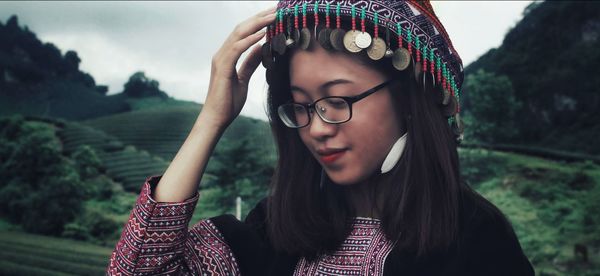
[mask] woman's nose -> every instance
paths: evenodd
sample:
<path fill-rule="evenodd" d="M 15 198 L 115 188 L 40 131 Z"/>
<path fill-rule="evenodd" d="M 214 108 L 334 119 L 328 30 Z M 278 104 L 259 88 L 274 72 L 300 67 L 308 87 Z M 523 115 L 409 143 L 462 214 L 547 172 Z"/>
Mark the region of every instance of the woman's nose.
<path fill-rule="evenodd" d="M 309 126 L 309 132 L 311 136 L 318 140 L 323 138 L 328 137 L 334 136 L 337 131 L 338 125 L 325 122 L 315 111 L 310 115 L 312 116 L 311 121 Z"/>

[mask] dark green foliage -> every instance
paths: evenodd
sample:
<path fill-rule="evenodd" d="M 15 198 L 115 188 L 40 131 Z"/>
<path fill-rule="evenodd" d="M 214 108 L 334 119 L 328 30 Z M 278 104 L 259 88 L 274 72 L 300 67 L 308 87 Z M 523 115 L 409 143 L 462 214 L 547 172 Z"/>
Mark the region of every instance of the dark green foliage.
<path fill-rule="evenodd" d="M 159 83 L 157 80 L 151 79 L 145 76 L 145 73 L 140 71 L 133 74 L 129 79 L 127 83 L 125 83 L 123 93 L 128 96 L 137 98 L 144 97 L 148 97 L 157 96 L 163 98 L 168 98 L 167 94 L 159 89 Z"/>
<path fill-rule="evenodd" d="M 516 100 L 511 82 L 506 76 L 500 76 L 480 70 L 475 73 L 468 76 L 464 86 L 469 92 L 470 100 L 477 103 L 471 106 L 469 112 L 475 119 L 475 123 L 468 124 L 466 128 L 466 132 L 467 139 L 473 138 L 479 141 L 487 143 L 506 143 L 511 141 L 518 140 L 518 132 L 515 122 L 519 119 L 515 116 L 517 110 L 521 109 L 522 103 Z"/>
<path fill-rule="evenodd" d="M 26 28 L 22 29 L 19 25 L 17 17 L 13 15 L 7 22 L 6 26 L 0 25 L 0 67 L 0 71 L 7 72 L 11 75 L 11 79 L 5 79 L 4 75 L 0 76 L 0 84 L 4 82 L 13 83 L 27 83 L 32 84 L 57 78 L 64 79 L 69 79 L 83 84 L 89 88 L 95 87 L 95 81 L 89 74 L 79 71 L 79 67 L 80 59 L 75 51 L 69 51 L 63 56 L 58 48 L 54 45 L 50 43 L 43 43 L 30 31 Z"/>
<path fill-rule="evenodd" d="M 270 179 L 274 171 L 273 164 L 269 160 L 264 158 L 264 152 L 259 148 L 250 140 L 246 138 L 233 141 L 227 140 L 219 150 L 215 152 L 213 159 L 210 161 L 214 163 L 209 173 L 217 177 L 213 184 L 219 192 L 213 194 L 214 205 L 219 206 L 222 213 L 229 212 L 234 209 L 236 197 L 241 197 L 244 203 L 243 213 L 245 214 L 266 196 Z M 207 188 L 211 188 L 211 185 L 206 185 Z"/>
<path fill-rule="evenodd" d="M 503 164 L 502 159 L 499 158 L 490 151 L 483 149 L 476 149 L 472 150 L 463 150 L 460 155 L 461 178 L 469 185 L 476 188 L 481 183 L 497 175 L 502 175 L 505 171 L 505 164 Z"/>
<path fill-rule="evenodd" d="M 103 170 L 102 163 L 100 159 L 93 149 L 93 148 L 88 145 L 83 145 L 78 148 L 74 153 L 72 153 L 71 158 L 74 162 L 74 165 L 79 173 L 82 179 L 90 179 L 95 177 L 99 175 L 100 171 Z"/>
<path fill-rule="evenodd" d="M 107 197 L 111 194 L 118 192 L 118 184 L 114 183 L 113 180 L 120 183 L 125 190 L 137 193 L 144 181 L 148 176 L 161 174 L 169 164 L 157 156 L 152 156 L 147 152 L 141 151 L 131 146 L 126 146 L 119 140 L 112 136 L 108 135 L 104 132 L 76 123 L 67 123 L 64 128 L 59 131 L 59 135 L 63 142 L 65 152 L 74 155 L 83 148 L 88 147 L 93 150 L 95 157 L 90 154 L 84 155 L 93 160 L 92 170 L 99 171 L 107 175 L 95 178 L 87 179 L 87 190 L 97 197 Z M 103 165 L 99 166 L 98 161 Z"/>
<path fill-rule="evenodd" d="M 509 31 L 500 47 L 491 50 L 465 69 L 466 75 L 472 75 L 480 69 L 502 76 L 507 76 L 512 83 L 517 101 L 524 103 L 517 113 L 516 127 L 519 134 L 518 141 L 527 145 L 534 144 L 540 146 L 591 154 L 600 154 L 600 144 L 596 141 L 600 133 L 600 113 L 596 111 L 600 101 L 600 78 L 595 77 L 600 61 L 600 5 L 594 1 L 544 1 L 532 4 L 524 11 L 524 18 Z M 465 110 L 469 110 L 482 103 L 475 100 L 470 89 L 464 89 Z M 474 121 L 475 126 L 480 122 Z"/>
<path fill-rule="evenodd" d="M 73 219 L 80 211 L 84 189 L 78 173 L 70 164 L 69 160 L 61 155 L 60 143 L 55 135 L 53 127 L 45 123 L 31 122 L 26 121 L 19 117 L 0 119 L 0 144 L 4 145 L 0 149 L 0 159 L 3 163 L 0 167 L 0 176 L 3 180 L 0 184 L 0 212 L 6 215 L 13 222 L 22 224 L 24 229 L 33 232 L 49 234 L 57 234 L 61 233 L 65 224 Z"/>
<path fill-rule="evenodd" d="M 66 225 L 62 235 L 64 237 L 80 240 L 96 241 L 102 244 L 106 245 L 106 241 L 116 236 L 121 224 L 117 222 L 99 210 L 89 209 L 86 208 L 84 212 L 74 221 Z"/>

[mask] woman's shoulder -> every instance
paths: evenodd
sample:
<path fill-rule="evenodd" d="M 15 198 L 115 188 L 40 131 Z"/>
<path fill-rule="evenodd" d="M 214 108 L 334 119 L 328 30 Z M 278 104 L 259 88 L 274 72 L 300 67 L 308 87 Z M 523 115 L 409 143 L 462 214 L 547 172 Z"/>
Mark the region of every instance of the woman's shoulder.
<path fill-rule="evenodd" d="M 465 190 L 462 195 L 461 204 L 462 210 L 460 246 L 461 246 L 461 251 L 466 252 L 473 269 L 479 272 L 490 270 L 491 275 L 533 275 L 534 271 L 528 259 L 524 253 L 510 221 L 507 218 L 496 206 L 473 190 Z M 505 272 L 510 274 L 503 274 L 500 272 Z"/>
<path fill-rule="evenodd" d="M 488 200 L 474 190 L 466 189 L 461 194 L 460 204 L 461 206 L 461 220 L 464 231 L 475 230 L 481 230 L 481 228 L 491 228 L 505 231 L 512 230 L 512 226 L 507 218 L 501 210 Z"/>
<path fill-rule="evenodd" d="M 194 226 L 194 228 L 201 227 L 207 228 L 206 225 L 214 226 L 214 231 L 218 240 L 222 241 L 235 258 L 237 264 L 242 275 L 260 275 L 256 273 L 265 267 L 269 258 L 272 253 L 265 234 L 266 208 L 266 200 L 263 199 L 250 211 L 245 220 L 241 221 L 231 214 L 225 214 L 209 218 L 200 222 Z"/>

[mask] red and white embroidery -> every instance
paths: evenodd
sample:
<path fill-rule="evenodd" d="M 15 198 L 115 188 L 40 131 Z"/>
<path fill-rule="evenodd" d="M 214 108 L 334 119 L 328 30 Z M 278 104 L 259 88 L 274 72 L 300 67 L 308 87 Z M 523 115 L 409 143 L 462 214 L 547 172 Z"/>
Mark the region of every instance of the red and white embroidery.
<path fill-rule="evenodd" d="M 145 183 L 130 216 L 129 220 L 123 230 L 121 237 L 114 250 L 107 270 L 107 275 L 240 275 L 239 270 L 232 252 L 219 231 L 210 220 L 201 221 L 188 231 L 188 226 L 198 199 L 198 195 L 183 202 L 169 203 L 156 202 L 151 196 L 151 183 L 157 183 L 160 178 L 150 177 Z"/>
<path fill-rule="evenodd" d="M 393 248 L 394 243 L 386 238 L 380 227 L 380 221 L 376 219 L 362 218 L 356 218 L 353 222 L 353 230 L 342 244 L 338 250 L 330 255 L 319 256 L 315 261 L 309 262 L 303 258 L 297 264 L 294 274 L 295 276 L 316 275 L 330 276 L 337 275 L 383 275 L 383 271 L 386 258 Z"/>

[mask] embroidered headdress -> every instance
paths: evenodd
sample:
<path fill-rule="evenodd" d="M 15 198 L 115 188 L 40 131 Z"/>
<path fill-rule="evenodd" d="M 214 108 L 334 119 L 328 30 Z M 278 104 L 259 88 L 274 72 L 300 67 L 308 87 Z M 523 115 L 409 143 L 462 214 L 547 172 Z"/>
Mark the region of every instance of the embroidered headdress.
<path fill-rule="evenodd" d="M 464 75 L 462 62 L 443 26 L 435 14 L 429 1 L 365 1 L 347 0 L 339 1 L 283 0 L 278 3 L 275 24 L 268 26 L 267 41 L 263 46 L 263 64 L 268 71 L 279 56 L 284 55 L 287 49 L 294 48 L 308 49 L 312 41 L 316 41 L 325 49 L 354 53 L 365 52 L 370 59 L 375 60 L 388 59 L 398 71 L 413 70 L 418 81 L 441 87 L 442 94 L 440 98 L 444 115 L 447 116 L 458 142 L 462 141 L 463 125 L 459 115 L 460 109 L 460 90 L 462 86 Z M 351 24 L 342 25 L 342 21 Z"/>

